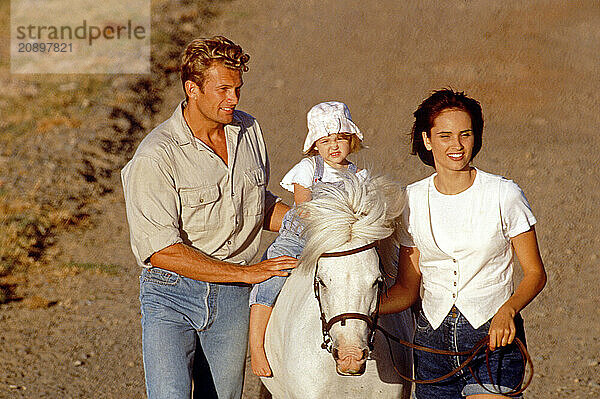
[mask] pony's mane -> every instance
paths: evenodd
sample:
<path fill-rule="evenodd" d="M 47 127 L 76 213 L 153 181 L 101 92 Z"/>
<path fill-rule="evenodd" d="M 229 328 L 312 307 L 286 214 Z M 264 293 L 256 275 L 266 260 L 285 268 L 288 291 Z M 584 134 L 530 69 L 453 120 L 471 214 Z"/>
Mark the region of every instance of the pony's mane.
<path fill-rule="evenodd" d="M 391 236 L 396 231 L 400 221 L 400 216 L 406 203 L 404 190 L 399 184 L 384 176 L 378 175 L 373 177 L 369 174 L 363 179 L 351 173 L 342 173 L 339 184 L 323 183 L 317 183 L 312 189 L 312 200 L 299 205 L 299 213 L 304 229 L 304 236 L 306 243 L 300 260 L 299 271 L 308 272 L 314 268 L 319 257 L 324 253 L 333 251 L 344 244 L 357 239 L 362 239 L 370 242 L 384 239 Z"/>

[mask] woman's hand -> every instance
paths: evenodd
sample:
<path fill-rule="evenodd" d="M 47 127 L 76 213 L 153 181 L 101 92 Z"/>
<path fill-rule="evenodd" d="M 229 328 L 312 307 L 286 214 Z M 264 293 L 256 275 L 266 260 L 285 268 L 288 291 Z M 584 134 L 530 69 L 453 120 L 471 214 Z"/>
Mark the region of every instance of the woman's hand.
<path fill-rule="evenodd" d="M 489 345 L 490 350 L 494 350 L 498 347 L 506 346 L 512 343 L 516 335 L 516 326 L 514 320 L 516 313 L 516 311 L 508 306 L 504 305 L 497 312 L 492 319 L 489 331 L 490 340 Z"/>

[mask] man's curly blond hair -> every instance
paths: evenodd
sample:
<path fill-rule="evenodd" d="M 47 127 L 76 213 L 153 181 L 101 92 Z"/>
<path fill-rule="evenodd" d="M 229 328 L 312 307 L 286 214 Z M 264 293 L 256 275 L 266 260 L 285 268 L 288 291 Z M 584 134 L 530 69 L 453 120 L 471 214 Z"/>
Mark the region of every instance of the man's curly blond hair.
<path fill-rule="evenodd" d="M 180 72 L 182 84 L 185 92 L 185 81 L 190 80 L 197 84 L 202 92 L 203 91 L 206 77 L 206 71 L 216 62 L 222 63 L 225 67 L 243 72 L 249 71 L 246 64 L 249 60 L 250 56 L 244 53 L 241 47 L 225 37 L 221 36 L 215 36 L 210 38 L 205 38 L 195 39 L 187 45 L 181 56 L 181 61 Z"/>

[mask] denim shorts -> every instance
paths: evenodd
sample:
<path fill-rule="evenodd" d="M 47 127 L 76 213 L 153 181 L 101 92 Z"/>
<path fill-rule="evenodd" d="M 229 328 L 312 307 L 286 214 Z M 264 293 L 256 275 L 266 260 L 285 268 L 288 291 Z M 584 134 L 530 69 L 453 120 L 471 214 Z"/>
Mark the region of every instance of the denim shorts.
<path fill-rule="evenodd" d="M 295 212 L 296 208 L 292 208 L 286 214 L 283 219 L 281 228 L 278 236 L 275 240 L 268 248 L 262 260 L 286 255 L 292 257 L 299 258 L 305 245 L 305 241 L 302 235 L 303 228 Z M 285 282 L 286 277 L 280 276 L 274 276 L 264 281 L 254 285 L 250 294 L 250 306 L 254 304 L 261 304 L 266 306 L 273 307 L 276 299 Z"/>
<path fill-rule="evenodd" d="M 470 364 L 473 372 L 485 388 L 478 383 L 467 367 L 455 375 L 437 383 L 431 384 L 417 384 L 415 394 L 418 399 L 454 398 L 458 399 L 471 395 L 497 393 L 508 393 L 518 389 L 524 372 L 523 356 L 515 343 L 504 347 L 497 348 L 489 354 L 489 359 L 492 381 L 490 377 L 486 363 L 485 350 L 480 351 Z M 433 329 L 421 309 L 417 318 L 414 344 L 432 348 L 457 352 L 469 350 L 488 334 L 491 320 L 475 330 L 457 308 L 455 306 L 437 329 Z M 448 373 L 459 366 L 469 356 L 452 356 L 435 354 L 416 350 L 414 356 L 416 378 L 420 380 L 434 379 Z M 525 344 L 525 337 L 522 318 L 518 313 L 515 319 L 517 331 L 516 336 Z"/>

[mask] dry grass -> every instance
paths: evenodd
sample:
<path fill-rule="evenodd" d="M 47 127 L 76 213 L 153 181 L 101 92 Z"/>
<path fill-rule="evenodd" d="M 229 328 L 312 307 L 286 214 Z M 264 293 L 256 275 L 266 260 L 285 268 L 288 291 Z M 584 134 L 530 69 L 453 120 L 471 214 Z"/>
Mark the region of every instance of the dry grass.
<path fill-rule="evenodd" d="M 49 210 L 31 201 L 26 194 L 21 198 L 16 198 L 5 194 L 0 196 L 0 276 L 4 276 L 12 272 L 21 272 L 41 259 L 47 240 L 51 238 L 52 232 L 56 229 L 66 225 L 70 216 L 66 210 Z"/>
<path fill-rule="evenodd" d="M 73 210 L 67 207 L 51 206 L 39 201 L 40 194 L 53 176 L 64 172 L 47 167 L 56 143 L 66 139 L 63 135 L 67 130 L 74 132 L 71 137 L 77 137 L 85 119 L 92 113 L 92 106 L 105 102 L 111 87 L 109 78 L 102 75 L 26 75 L 10 73 L 10 41 L 5 39 L 0 46 L 0 83 L 4 89 L 0 102 L 0 277 L 23 272 L 40 261 L 55 232 L 73 221 Z M 0 37 L 10 38 L 10 0 L 0 0 Z M 0 285 L 0 303 L 9 296 L 9 285 Z M 27 184 L 15 184 L 26 180 Z M 69 197 L 70 193 L 64 192 L 65 197 Z"/>
<path fill-rule="evenodd" d="M 23 273 L 37 265 L 46 264 L 52 260 L 54 236 L 66 227 L 84 227 L 98 197 L 111 190 L 114 185 L 114 176 L 134 149 L 137 142 L 152 123 L 152 116 L 160 106 L 160 93 L 171 83 L 176 72 L 179 52 L 184 44 L 197 35 L 201 21 L 214 16 L 215 2 L 207 1 L 177 3 L 177 7 L 172 6 L 173 0 L 152 0 L 153 17 L 152 42 L 152 76 L 84 75 L 10 74 L 10 40 L 0 42 L 0 83 L 4 89 L 0 102 L 0 278 L 9 278 L 13 275 Z M 0 36 L 10 38 L 10 0 L 0 0 Z M 68 265 L 66 269 L 90 269 L 111 273 L 119 266 L 109 265 L 90 264 Z M 0 304 L 11 297 L 12 284 L 3 284 L 0 280 Z"/>

